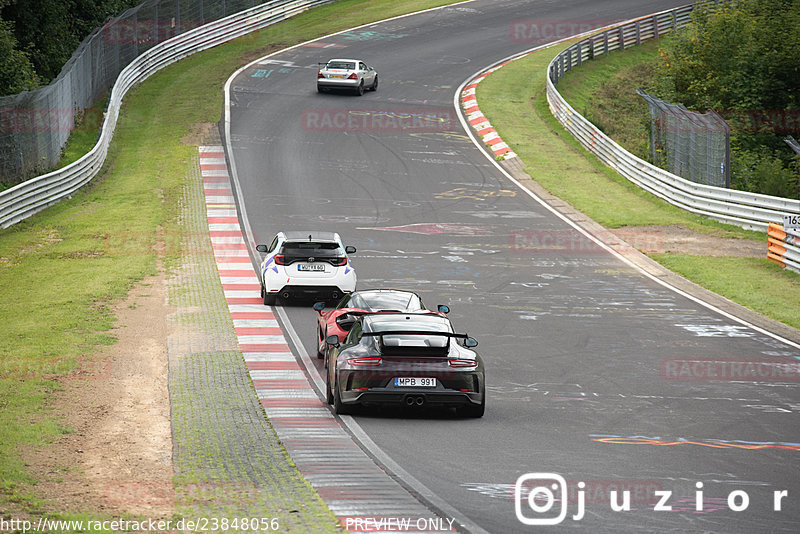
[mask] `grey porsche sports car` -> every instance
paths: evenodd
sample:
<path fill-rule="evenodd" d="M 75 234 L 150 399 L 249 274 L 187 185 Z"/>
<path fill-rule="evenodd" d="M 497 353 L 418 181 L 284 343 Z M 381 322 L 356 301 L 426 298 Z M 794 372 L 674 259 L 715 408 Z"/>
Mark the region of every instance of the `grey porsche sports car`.
<path fill-rule="evenodd" d="M 428 406 L 453 407 L 467 417 L 482 417 L 485 409 L 485 373 L 482 358 L 473 350 L 478 341 L 464 334 L 455 332 L 449 319 L 436 312 L 422 310 L 417 312 L 364 314 L 355 321 L 343 343 L 334 335 L 329 336 L 329 363 L 326 375 L 327 400 L 338 414 L 350 413 L 355 406 L 392 405 L 418 409 Z"/>

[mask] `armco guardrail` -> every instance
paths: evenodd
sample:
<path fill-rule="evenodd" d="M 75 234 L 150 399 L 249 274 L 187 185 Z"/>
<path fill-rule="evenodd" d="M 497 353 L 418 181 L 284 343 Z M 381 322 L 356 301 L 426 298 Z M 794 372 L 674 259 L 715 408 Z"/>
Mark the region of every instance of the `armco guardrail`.
<path fill-rule="evenodd" d="M 770 223 L 768 230 L 768 244 L 767 259 L 775 262 L 785 268 L 792 270 L 796 272 L 800 272 L 800 230 L 784 228 L 781 224 Z"/>
<path fill-rule="evenodd" d="M 784 214 L 800 213 L 800 201 L 694 183 L 657 167 L 629 153 L 572 108 L 557 91 L 555 85 L 566 72 L 597 56 L 614 50 L 626 48 L 675 30 L 689 23 L 692 6 L 685 6 L 676 9 L 655 14 L 608 30 L 572 45 L 553 59 L 548 68 L 547 79 L 547 96 L 551 112 L 567 130 L 574 135 L 585 148 L 599 157 L 604 163 L 647 191 L 683 209 L 717 220 L 765 232 L 769 223 L 781 223 Z"/>
<path fill-rule="evenodd" d="M 192 54 L 215 46 L 285 19 L 315 6 L 329 3 L 334 0 L 275 0 L 188 31 L 151 48 L 132 61 L 119 75 L 112 89 L 106 114 L 99 139 L 91 151 L 77 161 L 61 169 L 29 180 L 0 193 L 0 227 L 6 228 L 63 199 L 68 197 L 98 174 L 105 160 L 116 124 L 122 99 L 128 90 L 157 71 Z"/>

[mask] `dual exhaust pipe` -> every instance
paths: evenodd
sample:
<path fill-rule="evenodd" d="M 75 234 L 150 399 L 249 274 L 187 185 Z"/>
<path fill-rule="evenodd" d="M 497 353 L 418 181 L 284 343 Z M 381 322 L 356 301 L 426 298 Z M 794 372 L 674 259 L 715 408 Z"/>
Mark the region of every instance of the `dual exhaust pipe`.
<path fill-rule="evenodd" d="M 422 407 L 425 403 L 425 397 L 421 395 L 417 396 L 410 395 L 405 398 L 405 404 L 410 407 L 413 406 Z"/>

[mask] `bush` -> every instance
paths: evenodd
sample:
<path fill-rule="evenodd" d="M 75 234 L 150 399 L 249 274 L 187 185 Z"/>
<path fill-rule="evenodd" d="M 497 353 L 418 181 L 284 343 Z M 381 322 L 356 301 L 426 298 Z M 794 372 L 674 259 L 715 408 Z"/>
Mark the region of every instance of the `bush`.
<path fill-rule="evenodd" d="M 798 137 L 798 121 L 791 118 L 800 116 L 800 0 L 733 0 L 716 5 L 702 4 L 694 10 L 691 24 L 683 30 L 672 34 L 664 40 L 660 51 L 661 59 L 657 68 L 657 93 L 663 98 L 702 111 L 713 109 L 726 118 L 731 126 L 732 148 L 732 187 L 779 196 L 798 197 L 797 170 L 793 152 L 782 142 L 787 133 Z"/>
<path fill-rule="evenodd" d="M 39 79 L 27 54 L 17 49 L 17 43 L 12 30 L 12 23 L 0 20 L 0 96 L 19 93 L 23 91 L 35 89 L 39 84 Z"/>
<path fill-rule="evenodd" d="M 0 0 L 0 75 L 19 67 L 23 70 L 20 74 L 21 84 L 7 83 L 3 86 L 0 79 L 0 95 L 13 94 L 22 90 L 34 88 L 41 82 L 46 84 L 55 78 L 78 47 L 81 41 L 108 18 L 138 4 L 140 0 Z"/>
<path fill-rule="evenodd" d="M 796 161 L 786 165 L 782 158 L 772 155 L 766 148 L 760 151 L 744 150 L 736 151 L 732 156 L 731 186 L 735 189 L 789 198 L 797 198 L 800 191 L 800 180 Z"/>

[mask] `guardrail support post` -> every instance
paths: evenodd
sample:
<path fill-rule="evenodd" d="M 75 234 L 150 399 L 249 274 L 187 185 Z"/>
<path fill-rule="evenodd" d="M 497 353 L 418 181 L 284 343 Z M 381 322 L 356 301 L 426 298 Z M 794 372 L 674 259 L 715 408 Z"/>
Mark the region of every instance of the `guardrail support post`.
<path fill-rule="evenodd" d="M 652 22 L 654 35 L 654 39 L 660 39 L 659 32 L 658 20 L 657 16 L 654 16 Z"/>
<path fill-rule="evenodd" d="M 577 65 L 580 66 L 582 65 L 582 43 L 580 42 L 576 44 L 577 52 Z"/>
<path fill-rule="evenodd" d="M 623 27 L 619 27 L 619 49 L 624 51 L 625 47 L 624 34 Z"/>

